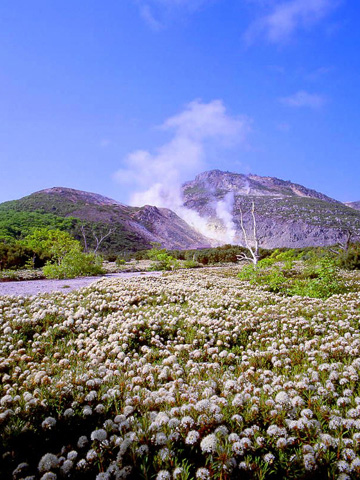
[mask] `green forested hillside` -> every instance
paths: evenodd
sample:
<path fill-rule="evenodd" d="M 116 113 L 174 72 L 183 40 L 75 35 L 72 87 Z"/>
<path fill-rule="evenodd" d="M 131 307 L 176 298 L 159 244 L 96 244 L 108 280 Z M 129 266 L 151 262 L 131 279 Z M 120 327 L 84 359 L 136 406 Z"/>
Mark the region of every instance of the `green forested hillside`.
<path fill-rule="evenodd" d="M 90 204 L 78 198 L 75 202 L 63 197 L 40 193 L 36 193 L 18 200 L 11 201 L 0 204 L 0 240 L 9 242 L 23 238 L 37 228 L 48 227 L 67 231 L 84 244 L 82 228 L 86 234 L 87 245 L 90 250 L 96 247 L 96 239 L 107 233 L 111 229 L 112 233 L 102 242 L 100 252 L 107 254 L 117 254 L 124 251 L 135 251 L 148 248 L 152 245 L 138 234 L 127 227 L 128 213 L 111 205 L 102 205 Z M 130 207 L 126 209 L 137 210 Z"/>
<path fill-rule="evenodd" d="M 61 230 L 71 231 L 76 223 L 76 219 L 70 217 L 68 218 L 63 218 L 55 215 L 37 212 L 31 212 L 3 209 L 0 204 L 0 239 L 3 240 L 10 241 L 19 239 L 31 233 L 36 228 L 41 228 L 45 227 L 54 228 Z"/>

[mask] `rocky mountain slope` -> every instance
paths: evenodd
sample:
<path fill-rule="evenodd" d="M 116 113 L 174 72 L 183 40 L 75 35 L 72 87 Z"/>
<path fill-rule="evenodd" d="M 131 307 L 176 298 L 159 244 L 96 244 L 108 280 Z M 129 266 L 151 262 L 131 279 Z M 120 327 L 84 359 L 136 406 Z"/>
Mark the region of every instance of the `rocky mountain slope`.
<path fill-rule="evenodd" d="M 353 202 L 348 202 L 344 204 L 351 208 L 358 210 L 360 210 L 360 201 L 357 201 Z"/>
<path fill-rule="evenodd" d="M 72 233 L 80 239 L 82 238 L 81 225 L 85 227 L 87 241 L 90 246 L 94 243 L 93 230 L 97 236 L 107 233 L 111 227 L 114 231 L 106 240 L 103 245 L 103 249 L 108 252 L 117 252 L 125 250 L 133 251 L 147 248 L 151 248 L 151 242 L 157 242 L 170 249 L 209 247 L 209 241 L 202 235 L 188 225 L 173 212 L 167 209 L 150 206 L 145 206 L 140 208 L 127 206 L 108 198 L 97 194 L 61 187 L 56 187 L 36 192 L 21 199 L 0 204 L 0 214 L 15 212 L 34 212 L 61 217 L 74 218 Z"/>
<path fill-rule="evenodd" d="M 256 175 L 246 175 L 213 170 L 199 174 L 193 181 L 186 182 L 182 188 L 184 204 L 187 208 L 198 212 L 200 216 L 207 219 L 210 238 L 212 231 L 223 237 L 223 242 L 239 244 L 243 244 L 244 240 L 240 222 L 242 212 L 246 231 L 250 239 L 252 229 L 251 206 L 254 201 L 258 235 L 264 248 L 286 247 L 299 247 L 336 244 L 346 238 L 347 230 L 357 232 L 360 236 L 360 212 L 320 193 L 297 184 L 271 177 L 263 177 Z"/>
<path fill-rule="evenodd" d="M 246 232 L 251 241 L 253 228 L 250 208 L 254 202 L 258 236 L 263 248 L 318 246 L 335 244 L 346 239 L 349 231 L 360 236 L 360 203 L 356 202 L 346 205 L 323 194 L 294 183 L 271 177 L 264 177 L 211 170 L 198 175 L 195 179 L 184 184 L 182 190 L 184 204 L 177 214 L 168 209 L 154 206 L 130 207 L 102 195 L 61 187 L 57 187 L 39 191 L 21 199 L 0 204 L 0 228 L 2 218 L 8 223 L 17 215 L 17 222 L 23 222 L 25 213 L 29 211 L 29 222 L 33 222 L 34 226 L 57 225 L 66 220 L 65 227 L 81 240 L 83 226 L 90 248 L 95 241 L 93 231 L 98 236 L 114 229 L 103 245 L 103 252 L 133 251 L 151 247 L 151 242 L 157 242 L 169 249 L 181 249 L 198 248 L 226 244 L 244 244 L 244 237 L 241 226 L 241 213 Z"/>

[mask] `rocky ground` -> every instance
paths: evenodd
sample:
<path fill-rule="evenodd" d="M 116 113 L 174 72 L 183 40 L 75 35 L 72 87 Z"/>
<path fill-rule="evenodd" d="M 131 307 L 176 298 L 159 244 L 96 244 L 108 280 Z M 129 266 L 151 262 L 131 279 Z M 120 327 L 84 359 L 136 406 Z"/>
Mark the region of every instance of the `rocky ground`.
<path fill-rule="evenodd" d="M 73 279 L 56 280 L 56 279 L 33 280 L 23 281 L 17 281 L 0 283 L 0 296 L 4 295 L 21 296 L 30 296 L 42 293 L 48 293 L 57 291 L 61 292 L 75 290 L 88 285 L 106 277 L 107 278 L 114 278 L 118 277 L 125 278 L 130 278 L 135 276 L 152 275 L 160 275 L 160 272 L 123 272 L 117 273 L 108 274 L 102 277 L 81 277 Z"/>

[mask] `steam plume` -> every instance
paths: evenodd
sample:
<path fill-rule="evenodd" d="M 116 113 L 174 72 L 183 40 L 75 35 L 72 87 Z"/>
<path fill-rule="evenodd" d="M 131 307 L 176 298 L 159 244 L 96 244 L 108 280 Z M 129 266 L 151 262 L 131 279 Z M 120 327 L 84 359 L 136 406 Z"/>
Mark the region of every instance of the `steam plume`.
<path fill-rule="evenodd" d="M 217 233 L 209 228 L 208 219 L 203 218 L 196 212 L 185 207 L 181 194 L 181 186 L 183 182 L 209 167 L 206 160 L 206 153 L 209 148 L 224 148 L 244 142 L 250 130 L 250 120 L 246 117 L 233 117 L 228 114 L 222 101 L 217 99 L 207 103 L 196 100 L 187 105 L 183 111 L 176 115 L 167 119 L 160 128 L 174 133 L 171 140 L 158 148 L 154 153 L 143 150 L 138 150 L 131 153 L 125 158 L 125 166 L 117 171 L 114 176 L 121 183 L 131 183 L 136 191 L 131 197 L 129 203 L 138 206 L 148 204 L 169 208 L 174 211 L 188 223 L 201 233 L 220 242 L 233 240 L 235 233 L 234 225 L 232 221 L 232 210 L 234 199 L 233 195 L 227 197 L 220 201 L 216 208 L 218 216 L 223 222 L 227 231 L 226 240 L 223 233 Z"/>

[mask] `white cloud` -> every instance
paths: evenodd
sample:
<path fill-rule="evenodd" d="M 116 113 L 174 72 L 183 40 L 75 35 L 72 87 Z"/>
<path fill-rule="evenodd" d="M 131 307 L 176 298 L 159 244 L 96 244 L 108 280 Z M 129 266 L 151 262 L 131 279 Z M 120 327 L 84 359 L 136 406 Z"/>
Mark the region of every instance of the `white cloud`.
<path fill-rule="evenodd" d="M 297 31 L 303 29 L 307 29 L 317 24 L 330 14 L 339 4 L 341 0 L 288 0 L 290 1 L 270 2 L 271 8 L 270 12 L 260 17 L 252 23 L 245 34 L 245 40 L 249 43 L 253 43 L 256 38 L 261 37 L 265 37 L 270 43 L 280 43 L 292 36 Z"/>
<path fill-rule="evenodd" d="M 143 5 L 139 5 L 140 14 L 143 19 L 148 25 L 151 29 L 156 31 L 160 30 L 163 26 L 161 22 L 155 18 L 155 17 L 149 5 L 145 4 Z"/>
<path fill-rule="evenodd" d="M 176 17 L 180 14 L 186 14 L 193 13 L 203 6 L 217 0 L 135 0 L 135 2 L 139 8 L 140 14 L 146 23 L 154 30 L 161 30 L 170 19 Z"/>
<path fill-rule="evenodd" d="M 334 67 L 320 67 L 310 72 L 305 75 L 305 79 L 309 81 L 317 81 L 319 80 L 330 73 L 334 70 Z"/>
<path fill-rule="evenodd" d="M 206 153 L 208 148 L 222 148 L 245 142 L 250 131 L 251 122 L 249 118 L 230 116 L 221 100 L 216 100 L 206 103 L 197 100 L 188 104 L 183 111 L 176 115 L 167 119 L 160 128 L 174 133 L 170 141 L 161 146 L 153 153 L 143 150 L 138 150 L 131 153 L 124 159 L 125 167 L 120 169 L 114 174 L 114 178 L 120 183 L 126 183 L 132 185 L 135 191 L 130 200 L 130 204 L 139 206 L 147 204 L 170 208 L 191 224 L 204 233 L 208 233 L 206 229 L 206 219 L 201 219 L 198 214 L 185 208 L 181 196 L 181 186 L 184 181 L 190 179 L 198 173 L 208 168 Z"/>
<path fill-rule="evenodd" d="M 321 107 L 327 102 L 324 96 L 317 94 L 312 94 L 305 91 L 299 91 L 293 95 L 285 97 L 279 99 L 281 103 L 290 107 L 300 108 L 301 107 L 307 107 L 316 109 Z"/>

